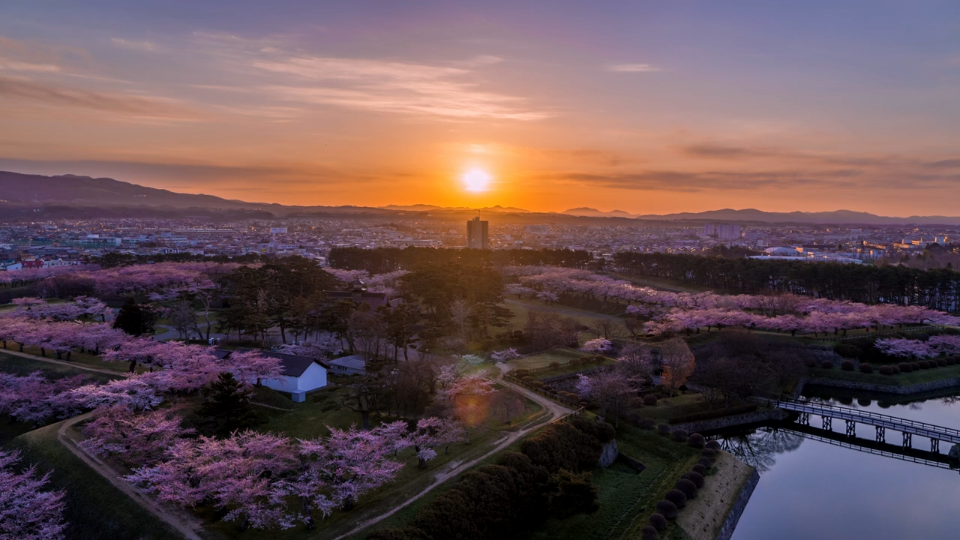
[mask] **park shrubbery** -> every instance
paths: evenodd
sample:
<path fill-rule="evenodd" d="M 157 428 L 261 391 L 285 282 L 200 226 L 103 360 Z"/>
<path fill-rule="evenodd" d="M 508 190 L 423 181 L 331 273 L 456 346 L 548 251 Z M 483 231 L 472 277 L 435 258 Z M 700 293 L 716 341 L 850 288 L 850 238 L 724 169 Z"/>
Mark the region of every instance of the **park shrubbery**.
<path fill-rule="evenodd" d="M 859 368 L 862 373 L 869 374 L 873 373 L 873 368 L 871 364 L 866 363 L 862 363 Z"/>
<path fill-rule="evenodd" d="M 649 406 L 656 406 L 658 400 L 656 395 L 652 394 L 647 394 L 647 395 L 643 397 L 643 399 L 644 405 Z"/>
<path fill-rule="evenodd" d="M 475 540 L 512 537 L 519 531 L 537 526 L 550 516 L 562 518 L 579 513 L 596 511 L 598 488 L 592 484 L 591 470 L 599 459 L 603 444 L 613 439 L 616 431 L 608 424 L 577 417 L 569 422 L 552 424 L 521 444 L 520 452 L 508 452 L 502 455 L 496 465 L 486 465 L 463 475 L 453 487 L 422 508 L 408 528 L 376 531 L 367 537 L 376 540 L 411 540 L 449 538 Z"/>
<path fill-rule="evenodd" d="M 641 540 L 659 540 L 660 536 L 656 528 L 652 526 L 648 525 L 641 529 Z"/>
<path fill-rule="evenodd" d="M 675 503 L 668 500 L 663 500 L 658 502 L 656 506 L 656 511 L 667 519 L 670 520 L 676 520 L 679 514 L 679 510 Z"/>
<path fill-rule="evenodd" d="M 663 532 L 666 528 L 668 523 L 666 518 L 661 514 L 657 513 L 653 513 L 649 518 L 648 523 L 653 527 L 659 532 Z"/>
<path fill-rule="evenodd" d="M 684 473 L 672 489 L 666 493 L 663 500 L 657 503 L 655 511 L 649 518 L 649 525 L 640 531 L 649 529 L 658 534 L 664 532 L 668 525 L 667 520 L 674 520 L 678 518 L 680 509 L 684 508 L 690 500 L 696 498 L 698 491 L 705 485 L 704 477 L 715 459 L 720 445 L 717 441 L 709 441 L 706 448 L 702 451 L 703 456 L 691 472 Z"/>
<path fill-rule="evenodd" d="M 703 475 L 700 474 L 694 471 L 682 474 L 681 478 L 689 480 L 695 484 L 698 489 L 703 487 L 705 481 Z"/>
<path fill-rule="evenodd" d="M 706 443 L 705 439 L 702 434 L 697 433 L 693 433 L 688 437 L 687 442 L 688 445 L 694 448 L 704 448 Z"/>
<path fill-rule="evenodd" d="M 672 489 L 666 493 L 665 498 L 668 501 L 674 504 L 678 509 L 682 509 L 686 506 L 687 498 L 684 492 L 677 489 Z"/>
<path fill-rule="evenodd" d="M 841 363 L 841 369 L 845 371 L 853 371 L 855 366 L 853 362 L 849 360 L 846 360 Z"/>

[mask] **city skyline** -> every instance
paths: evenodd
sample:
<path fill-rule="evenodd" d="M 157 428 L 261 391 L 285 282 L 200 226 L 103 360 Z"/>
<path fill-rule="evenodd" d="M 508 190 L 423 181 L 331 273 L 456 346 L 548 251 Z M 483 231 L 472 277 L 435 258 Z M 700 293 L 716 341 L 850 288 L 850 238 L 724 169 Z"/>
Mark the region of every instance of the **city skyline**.
<path fill-rule="evenodd" d="M 894 216 L 952 214 L 958 200 L 954 187 L 960 173 L 957 85 L 960 69 L 956 6 L 945 4 L 806 3 L 802 6 L 690 3 L 655 6 L 618 3 L 616 9 L 598 10 L 572 3 L 511 5 L 504 3 L 397 6 L 376 2 L 306 7 L 183 3 L 139 4 L 98 1 L 89 3 L 10 4 L 0 8 L 0 110 L 5 128 L 0 143 L 0 169 L 39 174 L 87 174 L 177 191 L 284 204 L 351 205 L 428 204 L 460 207 L 512 206 L 537 211 L 557 211 L 584 206 L 646 215 L 745 207 L 773 211 L 826 211 L 844 209 Z"/>

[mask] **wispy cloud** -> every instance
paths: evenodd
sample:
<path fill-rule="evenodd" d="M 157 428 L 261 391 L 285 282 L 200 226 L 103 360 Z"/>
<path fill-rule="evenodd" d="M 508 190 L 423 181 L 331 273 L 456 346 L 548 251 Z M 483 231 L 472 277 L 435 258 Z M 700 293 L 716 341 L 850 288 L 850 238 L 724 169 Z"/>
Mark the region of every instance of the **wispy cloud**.
<path fill-rule="evenodd" d="M 188 119 L 192 114 L 183 107 L 170 100 L 157 97 L 148 97 L 126 94 L 102 92 L 83 89 L 53 83 L 36 81 L 24 78 L 0 77 L 0 100 L 6 100 L 33 103 L 46 106 L 78 108 L 129 115 L 147 118 Z"/>
<path fill-rule="evenodd" d="M 490 119 L 520 121 L 533 121 L 549 117 L 552 113 L 531 106 L 523 97 L 484 88 L 482 69 L 504 62 L 503 58 L 491 55 L 477 55 L 460 61 L 440 62 L 419 62 L 378 58 L 359 58 L 307 53 L 296 49 L 281 39 L 247 39 L 233 35 L 197 33 L 193 36 L 196 44 L 218 60 L 218 66 L 248 78 L 246 87 L 262 91 L 267 99 L 384 113 L 390 113 L 451 120 Z"/>
<path fill-rule="evenodd" d="M 634 73 L 657 72 L 661 71 L 660 68 L 651 64 L 643 63 L 632 63 L 628 64 L 616 64 L 608 65 L 607 68 L 609 71 L 623 73 Z"/>
<path fill-rule="evenodd" d="M 457 119 L 486 118 L 522 121 L 538 120 L 548 117 L 549 113 L 528 108 L 523 98 L 480 90 L 477 83 L 470 79 L 474 72 L 469 68 L 383 60 L 309 56 L 280 56 L 275 58 L 255 60 L 251 65 L 256 69 L 289 76 L 285 84 L 271 85 L 265 88 L 285 100 L 380 112 L 427 115 Z M 488 58 L 478 62 L 474 60 L 474 65 L 490 65 L 494 59 Z"/>
<path fill-rule="evenodd" d="M 157 49 L 157 45 L 152 42 L 147 41 L 123 39 L 114 37 L 110 40 L 112 45 L 118 48 L 129 50 L 145 52 L 155 52 Z"/>

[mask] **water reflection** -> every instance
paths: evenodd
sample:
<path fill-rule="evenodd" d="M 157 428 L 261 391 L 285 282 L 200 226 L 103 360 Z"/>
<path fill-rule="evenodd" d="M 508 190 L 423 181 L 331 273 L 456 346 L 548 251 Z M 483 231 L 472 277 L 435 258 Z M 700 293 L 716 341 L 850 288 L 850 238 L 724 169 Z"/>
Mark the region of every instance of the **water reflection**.
<path fill-rule="evenodd" d="M 764 428 L 740 434 L 727 434 L 719 439 L 722 449 L 729 452 L 744 462 L 754 467 L 762 474 L 769 470 L 776 464 L 776 455 L 797 450 L 803 441 L 803 435 L 784 429 Z"/>
<path fill-rule="evenodd" d="M 808 427 L 786 422 L 713 434 L 725 449 L 761 471 L 761 480 L 733 536 L 734 540 L 854 539 L 955 539 L 960 537 L 960 515 L 956 501 L 960 498 L 960 473 L 946 468 L 957 463 L 946 456 L 950 445 L 942 445 L 938 454 L 930 453 L 929 440 L 914 436 L 911 448 L 903 448 L 900 433 L 888 431 L 884 441 L 878 442 L 874 427 L 857 425 L 856 438 L 847 438 L 843 422 L 833 421 L 833 431 L 823 431 L 819 417 L 813 416 Z M 960 394 L 952 395 L 943 392 L 913 398 L 836 392 L 812 389 L 804 399 L 870 411 L 960 429 Z"/>

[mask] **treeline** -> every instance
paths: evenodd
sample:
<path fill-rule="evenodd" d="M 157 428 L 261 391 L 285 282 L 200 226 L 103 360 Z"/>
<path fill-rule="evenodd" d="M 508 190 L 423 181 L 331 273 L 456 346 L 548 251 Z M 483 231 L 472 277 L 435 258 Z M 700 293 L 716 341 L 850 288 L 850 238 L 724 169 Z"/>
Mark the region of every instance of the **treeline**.
<path fill-rule="evenodd" d="M 382 248 L 368 249 L 349 247 L 332 249 L 329 256 L 329 265 L 335 268 L 350 270 L 364 270 L 373 274 L 387 273 L 402 269 L 408 269 L 422 263 L 456 263 L 473 266 L 491 265 L 496 267 L 514 265 L 547 265 L 582 268 L 591 262 L 591 255 L 585 250 L 553 249 L 531 250 L 514 249 L 510 250 L 487 250 L 440 248 Z"/>
<path fill-rule="evenodd" d="M 422 508 L 406 528 L 375 531 L 368 536 L 368 540 L 416 540 L 439 539 L 481 540 L 496 538 L 526 538 L 529 532 L 550 517 L 561 519 L 580 513 L 591 513 L 597 509 L 598 488 L 592 484 L 592 472 L 600 459 L 603 445 L 614 438 L 615 432 L 611 425 L 576 416 L 568 423 L 552 424 L 524 442 L 519 452 L 505 452 L 495 465 L 485 465 L 463 475 L 453 487 Z"/>
<path fill-rule="evenodd" d="M 898 266 L 881 266 L 773 260 L 711 258 L 692 255 L 661 254 L 617 253 L 614 258 L 616 265 L 627 274 L 656 277 L 733 293 L 763 294 L 773 292 L 815 296 L 835 300 L 843 300 L 870 304 L 891 303 L 902 305 L 920 305 L 943 311 L 956 312 L 960 306 L 960 272 L 949 269 L 922 270 Z"/>
<path fill-rule="evenodd" d="M 168 262 L 206 262 L 251 264 L 271 259 L 256 253 L 252 253 L 236 256 L 219 255 L 215 256 L 209 256 L 187 253 L 140 255 L 135 255 L 126 253 L 110 252 L 98 258 L 94 258 L 91 262 L 99 265 L 104 268 L 109 268 L 142 264 Z"/>

